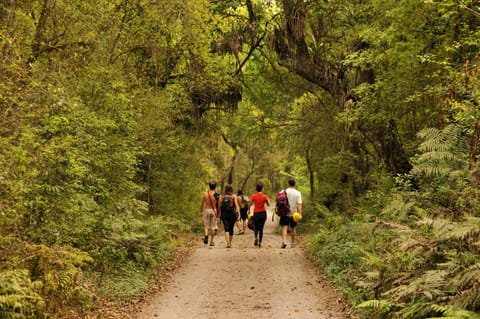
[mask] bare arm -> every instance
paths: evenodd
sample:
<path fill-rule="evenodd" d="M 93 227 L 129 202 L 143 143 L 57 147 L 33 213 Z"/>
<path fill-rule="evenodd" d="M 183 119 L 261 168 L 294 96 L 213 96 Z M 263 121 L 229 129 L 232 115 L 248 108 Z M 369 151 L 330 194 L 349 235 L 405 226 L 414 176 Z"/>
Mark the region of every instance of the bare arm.
<path fill-rule="evenodd" d="M 237 218 L 238 220 L 240 217 L 240 213 L 239 198 L 238 196 L 234 195 L 235 197 L 234 203 L 235 203 Z"/>
<path fill-rule="evenodd" d="M 238 199 L 236 201 L 240 209 L 242 202 L 242 197 L 237 195 L 236 198 Z"/>
<path fill-rule="evenodd" d="M 222 203 L 224 195 L 220 195 L 218 202 L 219 203 L 217 209 L 218 213 L 218 216 L 221 216 L 221 205 L 220 203 Z"/>
<path fill-rule="evenodd" d="M 301 215 L 302 213 L 302 204 L 297 204 L 297 213 L 298 211 Z"/>
<path fill-rule="evenodd" d="M 204 209 L 205 203 L 205 194 L 203 194 L 202 197 L 200 208 L 200 215 L 201 217 Z"/>

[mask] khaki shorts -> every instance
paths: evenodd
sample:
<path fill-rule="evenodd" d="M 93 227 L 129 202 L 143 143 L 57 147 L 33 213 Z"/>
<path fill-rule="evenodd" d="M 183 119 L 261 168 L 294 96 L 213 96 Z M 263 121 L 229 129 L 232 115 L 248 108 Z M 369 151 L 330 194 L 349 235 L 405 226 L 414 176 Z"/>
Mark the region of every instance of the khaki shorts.
<path fill-rule="evenodd" d="M 217 227 L 217 218 L 216 218 L 214 210 L 210 208 L 205 208 L 202 215 L 202 221 L 203 219 L 204 226 L 210 229 L 216 229 Z"/>

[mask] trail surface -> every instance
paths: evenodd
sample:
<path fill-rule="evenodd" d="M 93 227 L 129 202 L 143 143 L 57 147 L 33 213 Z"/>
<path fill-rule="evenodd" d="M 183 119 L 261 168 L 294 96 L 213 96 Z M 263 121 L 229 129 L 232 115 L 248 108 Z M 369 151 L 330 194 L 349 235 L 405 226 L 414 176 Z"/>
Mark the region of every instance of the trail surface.
<path fill-rule="evenodd" d="M 232 248 L 227 248 L 223 231 L 220 230 L 224 225 L 219 225 L 219 234 L 215 239 L 215 246 L 204 246 L 200 238 L 198 246 L 166 284 L 165 289 L 153 297 L 133 318 L 138 319 L 176 319 L 193 318 L 197 319 L 228 318 L 278 318 L 323 319 L 327 318 L 344 319 L 351 318 L 345 311 L 345 305 L 339 300 L 327 281 L 315 271 L 300 247 L 281 249 L 281 236 L 275 233 L 279 218 L 272 222 L 270 211 L 265 227 L 263 244 L 261 248 L 254 246 L 254 232 L 249 230 L 243 235 L 234 235 Z"/>

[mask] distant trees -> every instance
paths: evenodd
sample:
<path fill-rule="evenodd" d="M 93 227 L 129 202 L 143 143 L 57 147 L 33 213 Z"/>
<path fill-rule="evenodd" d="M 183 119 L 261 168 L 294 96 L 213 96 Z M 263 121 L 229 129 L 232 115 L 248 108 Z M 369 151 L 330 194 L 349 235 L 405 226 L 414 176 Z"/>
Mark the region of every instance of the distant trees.
<path fill-rule="evenodd" d="M 209 179 L 217 179 L 221 188 L 227 182 L 248 193 L 260 179 L 271 193 L 281 188 L 289 175 L 295 177 L 307 198 L 304 223 L 315 229 L 328 222 L 333 233 L 320 229 L 315 238 L 323 245 L 314 249 L 340 285 L 345 271 L 358 271 L 358 283 L 365 291 L 350 287 L 349 299 L 394 318 L 408 301 L 402 293 L 413 287 L 421 287 L 435 303 L 423 316 L 461 312 L 444 301 L 444 291 L 434 296 L 419 280 L 428 281 L 431 268 L 442 268 L 441 261 L 449 260 L 445 276 L 458 283 L 454 301 L 468 295 L 461 307 L 472 312 L 479 309 L 474 295 L 478 280 L 473 274 L 479 259 L 474 257 L 477 232 L 472 227 L 479 212 L 477 202 L 479 139 L 478 93 L 479 7 L 472 1 L 315 1 L 293 0 L 273 1 L 187 0 L 159 1 L 4 1 L 0 6 L 0 119 L 0 288 L 0 311 L 11 316 L 17 304 L 24 318 L 91 306 L 91 278 L 105 296 L 127 298 L 146 288 L 146 280 L 137 275 L 166 261 L 180 233 L 195 231 L 200 224 L 197 216 L 199 196 Z M 427 257 L 407 249 L 392 250 L 382 258 L 394 236 L 423 236 L 419 246 L 432 248 Z M 432 215 L 457 231 L 449 238 L 427 221 Z M 425 272 L 417 277 L 408 269 L 395 267 L 407 258 Z M 393 275 L 405 270 L 404 285 L 397 289 Z M 410 304 L 427 309 L 420 295 Z M 445 248 L 449 255 L 432 252 Z M 464 269 L 455 274 L 455 264 Z M 86 270 L 95 276 L 82 277 Z"/>

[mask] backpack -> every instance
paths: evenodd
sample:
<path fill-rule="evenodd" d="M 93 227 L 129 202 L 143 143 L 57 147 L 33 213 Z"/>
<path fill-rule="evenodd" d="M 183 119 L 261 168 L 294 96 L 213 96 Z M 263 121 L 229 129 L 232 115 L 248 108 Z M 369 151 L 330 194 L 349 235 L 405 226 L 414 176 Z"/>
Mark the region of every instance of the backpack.
<path fill-rule="evenodd" d="M 231 195 L 225 194 L 222 200 L 221 205 L 221 211 L 222 215 L 225 214 L 234 214 L 235 212 L 235 207 L 234 203 L 233 198 Z"/>
<path fill-rule="evenodd" d="M 282 190 L 276 197 L 276 211 L 275 211 L 278 216 L 284 216 L 288 214 L 291 210 L 288 201 L 286 190 Z"/>
<path fill-rule="evenodd" d="M 245 196 L 242 195 L 242 209 L 247 210 L 248 210 L 248 203 L 249 203 L 247 199 L 246 200 Z"/>

